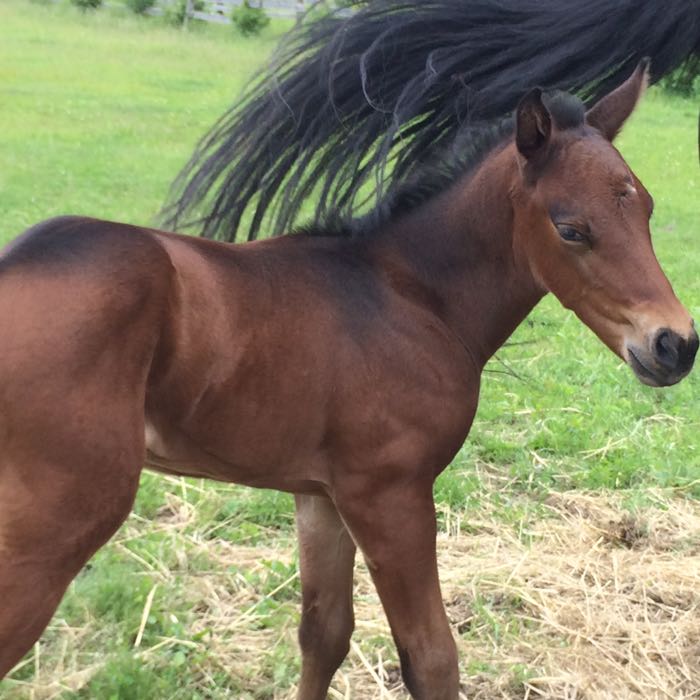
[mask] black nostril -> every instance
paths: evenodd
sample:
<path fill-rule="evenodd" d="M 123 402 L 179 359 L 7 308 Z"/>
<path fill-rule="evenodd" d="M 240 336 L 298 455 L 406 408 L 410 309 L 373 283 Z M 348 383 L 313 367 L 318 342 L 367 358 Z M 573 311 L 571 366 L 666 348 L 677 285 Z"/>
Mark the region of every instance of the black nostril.
<path fill-rule="evenodd" d="M 686 344 L 680 336 L 670 329 L 662 329 L 658 333 L 654 341 L 653 348 L 655 360 L 666 370 L 673 370 L 677 369 L 682 351 L 682 345 Z"/>
<path fill-rule="evenodd" d="M 699 346 L 698 334 L 693 329 L 687 339 L 669 329 L 661 329 L 657 334 L 653 344 L 653 350 L 654 358 L 659 366 L 667 371 L 687 373 L 692 366 Z"/>
<path fill-rule="evenodd" d="M 700 344 L 700 341 L 698 335 L 694 329 L 694 323 L 693 328 L 685 345 L 684 351 L 681 355 L 681 361 L 685 369 L 690 369 L 692 366 Z"/>

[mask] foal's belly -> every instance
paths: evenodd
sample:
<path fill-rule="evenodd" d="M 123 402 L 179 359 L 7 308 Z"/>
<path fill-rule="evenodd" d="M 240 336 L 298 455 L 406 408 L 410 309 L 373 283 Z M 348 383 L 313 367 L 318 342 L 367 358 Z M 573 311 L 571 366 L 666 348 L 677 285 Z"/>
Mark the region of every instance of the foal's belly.
<path fill-rule="evenodd" d="M 155 471 L 171 475 L 204 478 L 262 488 L 269 488 L 296 493 L 304 493 L 313 494 L 326 492 L 326 485 L 323 479 L 310 471 L 304 474 L 297 473 L 286 465 L 245 465 L 236 462 L 234 454 L 229 458 L 224 458 L 212 453 L 182 433 L 173 429 L 159 430 L 147 419 L 144 432 L 146 453 L 145 467 Z"/>

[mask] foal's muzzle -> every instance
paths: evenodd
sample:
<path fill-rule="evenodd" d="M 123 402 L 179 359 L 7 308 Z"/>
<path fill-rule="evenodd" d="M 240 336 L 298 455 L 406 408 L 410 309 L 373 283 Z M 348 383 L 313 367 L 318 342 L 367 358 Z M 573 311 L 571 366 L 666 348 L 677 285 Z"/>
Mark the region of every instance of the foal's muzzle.
<path fill-rule="evenodd" d="M 684 338 L 674 331 L 667 328 L 661 328 L 650 339 L 647 347 L 641 347 L 630 344 L 626 346 L 629 363 L 639 380 L 645 384 L 656 387 L 669 386 L 676 383 L 685 377 L 692 369 L 699 343 L 697 332 L 693 328 L 688 337 Z"/>

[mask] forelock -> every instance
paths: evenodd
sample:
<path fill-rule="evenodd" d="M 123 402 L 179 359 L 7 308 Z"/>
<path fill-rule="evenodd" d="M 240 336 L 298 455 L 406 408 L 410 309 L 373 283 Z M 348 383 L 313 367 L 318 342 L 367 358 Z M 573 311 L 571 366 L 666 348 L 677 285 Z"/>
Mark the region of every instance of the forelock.
<path fill-rule="evenodd" d="M 576 96 L 566 92 L 555 90 L 543 94 L 543 101 L 550 113 L 554 122 L 558 129 L 563 130 L 576 128 L 583 125 L 585 120 L 585 107 L 582 101 Z"/>

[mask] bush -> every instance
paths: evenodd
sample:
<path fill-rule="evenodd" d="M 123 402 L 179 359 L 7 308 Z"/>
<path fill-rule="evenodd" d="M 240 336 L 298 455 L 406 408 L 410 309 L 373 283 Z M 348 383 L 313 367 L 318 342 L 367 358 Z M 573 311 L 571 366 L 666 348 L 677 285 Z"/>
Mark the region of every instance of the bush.
<path fill-rule="evenodd" d="M 144 14 L 155 5 L 156 0 L 125 0 L 127 6 L 136 14 Z"/>
<path fill-rule="evenodd" d="M 177 2 L 170 5 L 168 7 L 165 14 L 167 21 L 176 25 L 181 25 L 185 22 L 187 11 L 187 0 L 177 0 Z M 193 11 L 201 11 L 205 9 L 204 0 L 194 0 L 192 7 Z"/>
<path fill-rule="evenodd" d="M 84 11 L 91 9 L 95 9 L 101 6 L 103 0 L 71 0 L 72 4 Z"/>
<path fill-rule="evenodd" d="M 662 85 L 667 91 L 689 97 L 700 93 L 700 58 L 693 58 L 683 67 L 666 76 L 661 82 Z"/>
<path fill-rule="evenodd" d="M 243 4 L 233 10 L 231 17 L 234 24 L 241 33 L 245 36 L 257 35 L 269 24 L 270 20 L 262 7 L 251 7 L 249 0 L 244 0 Z"/>

